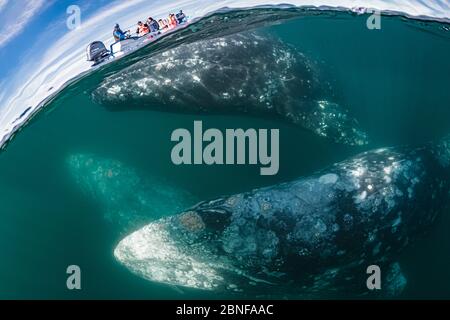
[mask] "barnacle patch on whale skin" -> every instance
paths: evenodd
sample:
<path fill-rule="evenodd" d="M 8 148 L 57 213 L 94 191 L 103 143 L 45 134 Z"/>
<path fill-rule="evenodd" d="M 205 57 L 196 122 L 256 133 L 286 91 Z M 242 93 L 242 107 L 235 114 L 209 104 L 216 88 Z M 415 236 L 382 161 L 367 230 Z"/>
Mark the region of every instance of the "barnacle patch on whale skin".
<path fill-rule="evenodd" d="M 187 230 L 193 232 L 199 232 L 205 229 L 205 224 L 203 220 L 197 213 L 193 211 L 186 212 L 188 213 L 183 214 L 179 217 L 179 221 L 182 226 Z"/>
<path fill-rule="evenodd" d="M 338 175 L 334 174 L 325 174 L 319 178 L 319 182 L 325 184 L 334 184 L 338 181 L 339 177 Z"/>
<path fill-rule="evenodd" d="M 272 209 L 272 205 L 271 203 L 267 201 L 263 201 L 260 205 L 261 211 L 262 213 L 266 213 Z"/>
<path fill-rule="evenodd" d="M 225 203 L 226 203 L 228 206 L 233 207 L 237 204 L 238 200 L 238 198 L 236 196 L 232 196 L 228 198 Z"/>

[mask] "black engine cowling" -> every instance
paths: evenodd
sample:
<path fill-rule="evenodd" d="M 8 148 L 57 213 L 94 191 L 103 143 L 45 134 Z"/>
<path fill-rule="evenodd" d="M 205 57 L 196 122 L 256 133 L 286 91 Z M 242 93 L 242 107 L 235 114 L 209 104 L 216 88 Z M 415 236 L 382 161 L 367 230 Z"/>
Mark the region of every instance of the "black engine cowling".
<path fill-rule="evenodd" d="M 88 45 L 88 46 L 86 50 L 87 56 L 87 60 L 89 61 L 98 62 L 105 57 L 109 55 L 109 51 L 108 51 L 103 43 L 104 42 L 96 41 Z"/>

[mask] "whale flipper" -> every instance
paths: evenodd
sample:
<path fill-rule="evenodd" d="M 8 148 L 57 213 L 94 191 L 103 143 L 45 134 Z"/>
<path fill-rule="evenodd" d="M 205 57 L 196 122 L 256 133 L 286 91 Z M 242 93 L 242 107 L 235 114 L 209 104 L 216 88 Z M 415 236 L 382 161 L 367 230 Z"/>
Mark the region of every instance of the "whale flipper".
<path fill-rule="evenodd" d="M 307 109 L 307 111 L 295 110 L 295 108 L 291 108 L 291 112 L 286 113 L 286 116 L 291 122 L 300 124 L 303 127 L 310 130 L 320 136 L 328 138 L 338 143 L 350 145 L 361 146 L 367 144 L 369 140 L 367 135 L 361 128 L 358 122 L 355 118 L 351 117 L 348 111 L 337 104 L 326 100 L 320 100 L 312 102 Z"/>

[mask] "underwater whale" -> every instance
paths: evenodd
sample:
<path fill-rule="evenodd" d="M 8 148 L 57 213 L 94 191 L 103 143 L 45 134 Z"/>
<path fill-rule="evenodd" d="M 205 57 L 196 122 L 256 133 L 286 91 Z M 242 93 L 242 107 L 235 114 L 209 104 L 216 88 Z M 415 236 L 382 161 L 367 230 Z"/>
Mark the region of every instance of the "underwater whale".
<path fill-rule="evenodd" d="M 396 260 L 402 250 L 423 234 L 427 233 L 440 212 L 450 203 L 450 137 L 437 143 L 415 148 L 411 147 L 386 148 L 366 152 L 334 165 L 311 176 L 294 181 L 201 203 L 182 213 L 156 221 L 124 238 L 117 246 L 114 252 L 116 259 L 136 274 L 152 281 L 206 290 L 260 294 L 299 295 L 309 297 L 337 294 L 361 295 L 368 294 L 366 267 L 378 264 L 382 273 L 382 294 L 398 295 L 406 285 L 406 281 Z"/>
<path fill-rule="evenodd" d="M 121 232 L 125 233 L 145 225 L 151 220 L 155 220 L 169 213 L 176 213 L 198 202 L 196 198 L 188 192 L 169 183 L 163 179 L 153 176 L 143 178 L 136 170 L 117 160 L 105 158 L 90 154 L 72 154 L 67 161 L 68 167 L 78 186 L 88 195 L 94 198 L 105 212 L 104 217 Z"/>
<path fill-rule="evenodd" d="M 253 33 L 244 33 L 181 45 L 142 60 L 122 71 L 106 78 L 92 93 L 93 100 L 113 110 L 136 108 L 150 108 L 162 111 L 196 113 L 239 113 L 257 116 L 266 116 L 275 117 L 312 131 L 321 136 L 329 138 L 339 143 L 354 145 L 363 145 L 367 143 L 367 136 L 347 110 L 326 98 L 327 85 L 320 80 L 311 62 L 301 53 L 274 37 L 263 36 Z"/>

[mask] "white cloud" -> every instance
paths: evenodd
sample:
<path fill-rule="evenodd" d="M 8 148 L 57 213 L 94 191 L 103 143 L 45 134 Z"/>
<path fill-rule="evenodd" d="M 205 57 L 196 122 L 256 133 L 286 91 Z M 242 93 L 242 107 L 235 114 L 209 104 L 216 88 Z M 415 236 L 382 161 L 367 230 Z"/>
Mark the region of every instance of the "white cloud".
<path fill-rule="evenodd" d="M 7 17 L 3 23 L 4 27 L 0 35 L 0 47 L 4 46 L 15 37 L 21 33 L 28 26 L 30 21 L 44 8 L 48 1 L 44 0 L 27 0 L 23 6 L 23 2 L 19 3 L 20 7 L 17 16 L 12 14 L 8 14 L 9 20 Z M 0 12 L 5 8 L 9 1 L 7 0 L 0 0 Z"/>
<path fill-rule="evenodd" d="M 0 12 L 2 12 L 4 8 L 5 8 L 9 1 L 10 0 L 0 0 Z"/>

